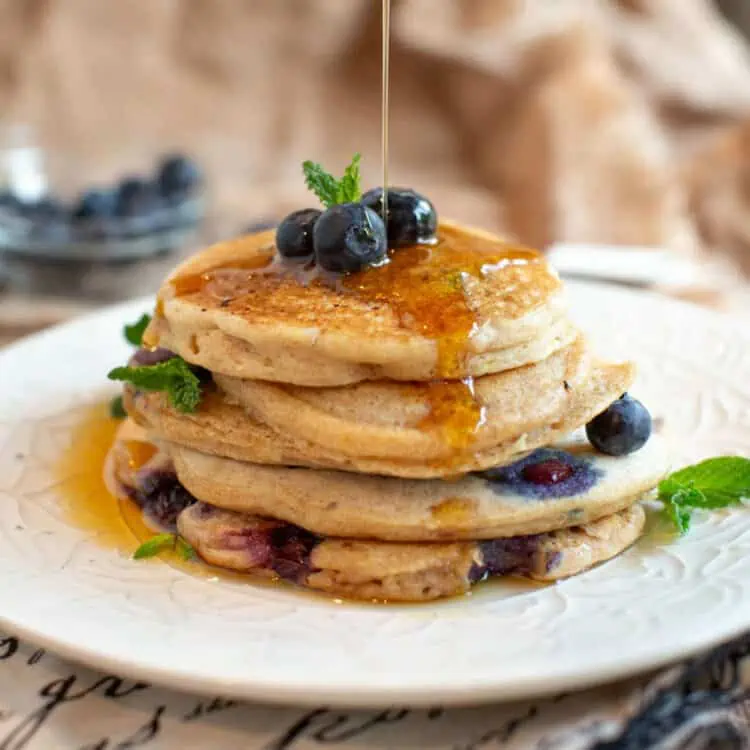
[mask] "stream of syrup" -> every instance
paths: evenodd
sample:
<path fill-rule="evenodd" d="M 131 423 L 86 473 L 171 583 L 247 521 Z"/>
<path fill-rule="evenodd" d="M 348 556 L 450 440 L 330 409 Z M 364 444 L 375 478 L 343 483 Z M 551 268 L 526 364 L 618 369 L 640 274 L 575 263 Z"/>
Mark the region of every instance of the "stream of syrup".
<path fill-rule="evenodd" d="M 383 0 L 382 15 L 382 109 L 381 113 L 382 125 L 382 152 L 384 220 L 387 230 L 389 218 L 388 199 L 389 183 L 390 97 L 390 57 L 391 35 L 391 0 Z"/>

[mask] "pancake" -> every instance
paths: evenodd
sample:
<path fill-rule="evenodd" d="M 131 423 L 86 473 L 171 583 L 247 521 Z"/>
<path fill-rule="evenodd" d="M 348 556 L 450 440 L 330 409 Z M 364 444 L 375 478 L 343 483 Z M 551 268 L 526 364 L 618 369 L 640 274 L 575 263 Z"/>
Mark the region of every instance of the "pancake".
<path fill-rule="evenodd" d="M 482 475 L 469 475 L 459 480 L 408 480 L 321 470 L 276 468 L 215 457 L 168 443 L 164 447 L 174 461 L 174 469 L 181 484 L 197 499 L 220 508 L 279 519 L 320 535 L 389 541 L 447 541 L 487 539 L 540 533 L 593 521 L 620 511 L 636 502 L 665 476 L 669 468 L 664 442 L 654 437 L 643 449 L 627 457 L 615 458 L 597 453 L 581 433 L 549 449 L 538 450 L 517 464 Z M 570 477 L 556 484 L 539 486 L 524 480 L 523 468 L 550 459 L 563 462 L 572 469 Z"/>
<path fill-rule="evenodd" d="M 338 448 L 312 441 L 287 430 L 277 431 L 229 400 L 219 391 L 208 389 L 197 412 L 187 415 L 173 409 L 163 393 L 141 392 L 126 385 L 124 401 L 127 411 L 134 420 L 151 431 L 158 438 L 206 453 L 252 463 L 315 468 L 330 468 L 361 473 L 421 479 L 451 476 L 490 468 L 509 462 L 519 455 L 545 445 L 549 445 L 571 433 L 603 411 L 630 387 L 634 370 L 630 364 L 605 364 L 593 362 L 585 375 L 567 384 L 563 381 L 564 398 L 554 399 L 557 409 L 546 422 L 529 425 L 521 421 L 513 434 L 502 434 L 502 423 L 498 429 L 500 435 L 494 444 L 477 445 L 470 441 L 454 444 L 451 452 L 443 450 L 432 461 L 423 458 L 429 442 L 421 439 L 417 430 L 404 430 L 405 438 L 415 437 L 413 445 L 402 443 L 396 456 L 375 456 L 363 441 L 366 453 L 355 456 Z M 442 435 L 442 445 L 451 444 Z"/>
<path fill-rule="evenodd" d="M 467 381 L 442 381 L 435 383 L 398 383 L 391 381 L 368 382 L 346 387 L 330 388 L 310 388 L 216 376 L 214 380 L 229 400 L 241 406 L 255 419 L 278 433 L 292 434 L 328 450 L 350 456 L 365 456 L 400 460 L 405 454 L 415 461 L 433 462 L 445 459 L 457 451 L 469 447 L 474 451 L 486 450 L 528 431 L 558 420 L 566 408 L 569 389 L 576 388 L 588 375 L 592 359 L 581 338 L 539 363 Z"/>
<path fill-rule="evenodd" d="M 558 276 L 538 252 L 513 247 L 488 234 L 442 222 L 436 245 L 407 248 L 392 252 L 390 263 L 336 280 L 275 258 L 275 232 L 252 235 L 209 248 L 180 265 L 159 291 L 156 313 L 144 339 L 149 347 L 163 347 L 212 372 L 238 378 L 266 380 L 308 386 L 333 386 L 380 379 L 415 381 L 474 377 L 540 361 L 569 343 L 577 334 L 566 318 L 567 307 Z"/>
<path fill-rule="evenodd" d="M 245 573 L 289 580 L 299 585 L 336 596 L 355 599 L 399 601 L 426 601 L 465 593 L 476 583 L 488 577 L 514 575 L 541 581 L 554 581 L 580 573 L 619 554 L 638 539 L 645 525 L 645 511 L 638 505 L 589 524 L 547 534 L 477 542 L 406 544 L 316 537 L 294 526 L 251 515 L 222 510 L 198 502 L 184 510 L 178 517 L 178 531 L 204 560 L 213 565 Z"/>

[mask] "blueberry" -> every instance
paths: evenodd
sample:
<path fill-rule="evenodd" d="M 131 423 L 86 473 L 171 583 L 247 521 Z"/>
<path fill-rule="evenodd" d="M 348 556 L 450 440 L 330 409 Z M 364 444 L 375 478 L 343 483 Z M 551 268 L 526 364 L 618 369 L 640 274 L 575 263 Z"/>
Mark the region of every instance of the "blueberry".
<path fill-rule="evenodd" d="M 614 456 L 624 456 L 635 452 L 644 446 L 650 437 L 652 429 L 652 419 L 650 413 L 640 402 L 626 394 L 611 405 L 608 409 L 589 422 L 586 427 L 586 432 L 589 440 L 596 449 L 603 453 Z"/>
<path fill-rule="evenodd" d="M 91 189 L 82 194 L 72 212 L 72 216 L 74 220 L 87 221 L 87 220 L 111 217 L 114 212 L 116 195 L 111 191 L 98 189 Z"/>
<path fill-rule="evenodd" d="M 130 359 L 129 366 L 148 366 L 161 363 L 173 358 L 177 355 L 167 349 L 163 348 L 149 349 L 141 347 L 137 349 Z"/>
<path fill-rule="evenodd" d="M 291 525 L 285 524 L 270 531 L 269 538 L 272 551 L 272 569 L 283 579 L 302 583 L 311 571 L 310 560 L 312 552 L 321 540 L 313 534 L 304 529 Z"/>
<path fill-rule="evenodd" d="M 292 213 L 284 219 L 278 227 L 276 235 L 276 243 L 279 253 L 284 257 L 294 259 L 304 259 L 313 257 L 313 229 L 322 212 L 315 209 L 305 209 Z"/>
<path fill-rule="evenodd" d="M 481 477 L 488 481 L 491 488 L 501 494 L 510 493 L 541 500 L 554 498 L 569 497 L 586 493 L 597 484 L 602 475 L 585 457 L 575 455 L 565 451 L 543 448 L 534 451 L 520 460 L 477 473 Z"/>
<path fill-rule="evenodd" d="M 381 219 L 375 212 L 359 203 L 349 203 L 334 206 L 323 213 L 315 225 L 313 236 L 316 261 L 321 268 L 334 273 L 352 273 L 383 261 L 387 254 L 387 240 L 385 227 Z"/>
<path fill-rule="evenodd" d="M 11 191 L 5 190 L 0 193 L 0 209 L 15 211 L 19 210 L 21 203 L 18 197 Z"/>
<path fill-rule="evenodd" d="M 197 501 L 182 485 L 172 471 L 144 469 L 136 476 L 134 499 L 147 515 L 158 524 L 171 531 L 175 529 L 177 517 L 186 508 Z"/>
<path fill-rule="evenodd" d="M 570 464 L 558 459 L 550 459 L 537 463 L 533 463 L 525 467 L 522 471 L 522 475 L 525 480 L 533 484 L 542 485 L 552 485 L 557 484 L 568 479 L 573 475 L 575 470 Z"/>
<path fill-rule="evenodd" d="M 115 199 L 115 214 L 122 218 L 140 218 L 158 211 L 162 206 L 156 185 L 149 181 L 131 177 L 123 180 L 118 187 Z"/>
<path fill-rule="evenodd" d="M 430 241 L 435 238 L 438 224 L 438 216 L 433 204 L 424 196 L 412 190 L 392 188 L 388 192 L 388 219 L 387 223 L 389 248 L 399 248 Z M 362 203 L 373 210 L 383 219 L 384 214 L 383 203 L 383 188 L 376 188 L 366 193 L 362 199 Z"/>
<path fill-rule="evenodd" d="M 172 198 L 182 198 L 197 188 L 202 180 L 201 171 L 195 162 L 185 155 L 175 154 L 164 158 L 159 165 L 157 177 L 157 184 L 162 195 Z"/>

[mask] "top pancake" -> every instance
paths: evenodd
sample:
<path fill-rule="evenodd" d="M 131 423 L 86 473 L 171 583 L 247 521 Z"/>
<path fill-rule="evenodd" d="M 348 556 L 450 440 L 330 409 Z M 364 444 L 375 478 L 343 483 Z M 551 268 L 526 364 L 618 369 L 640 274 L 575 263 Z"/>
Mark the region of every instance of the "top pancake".
<path fill-rule="evenodd" d="M 247 236 L 209 248 L 178 267 L 159 292 L 156 315 L 144 338 L 147 345 L 168 348 L 192 363 L 228 376 L 314 386 L 333 386 L 380 379 L 409 380 L 455 379 L 498 372 L 540 361 L 572 341 L 577 335 L 565 317 L 566 307 L 559 278 L 539 253 L 508 245 L 494 236 L 444 221 L 440 226 L 437 243 L 392 251 L 389 264 L 333 280 L 310 268 L 277 259 L 274 231 Z"/>

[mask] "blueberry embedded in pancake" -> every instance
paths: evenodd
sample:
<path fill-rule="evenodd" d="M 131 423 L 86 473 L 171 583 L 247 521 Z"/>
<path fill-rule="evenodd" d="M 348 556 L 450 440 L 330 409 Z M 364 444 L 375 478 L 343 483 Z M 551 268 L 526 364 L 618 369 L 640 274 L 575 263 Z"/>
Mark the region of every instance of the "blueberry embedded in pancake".
<path fill-rule="evenodd" d="M 172 460 L 163 448 L 150 440 L 147 434 L 130 419 L 126 419 L 120 427 L 108 457 L 105 472 L 105 479 L 115 495 L 129 498 L 139 506 L 150 526 L 171 532 L 176 531 L 177 516 L 197 500 L 179 482 Z"/>
<path fill-rule="evenodd" d="M 339 596 L 387 599 L 398 601 L 420 601 L 461 593 L 482 579 L 500 575 L 518 575 L 540 580 L 553 580 L 575 574 L 622 551 L 642 532 L 644 515 L 632 496 L 591 513 L 586 497 L 576 497 L 559 507 L 556 521 L 545 526 L 506 527 L 506 536 L 494 537 L 485 528 L 486 537 L 478 539 L 465 532 L 454 542 L 438 535 L 430 541 L 380 541 L 365 533 L 360 539 L 346 535 L 344 527 L 333 533 L 318 532 L 284 517 L 288 489 L 277 476 L 266 481 L 263 467 L 238 464 L 239 478 L 244 487 L 259 486 L 269 492 L 263 513 L 227 509 L 196 500 L 195 493 L 182 485 L 183 465 L 179 459 L 172 463 L 168 445 L 151 445 L 145 432 L 128 420 L 122 425 L 110 459 L 119 491 L 138 501 L 151 522 L 168 531 L 177 531 L 208 563 L 241 572 L 276 577 Z M 328 498 L 315 498 L 303 485 L 301 498 L 309 506 L 317 502 L 330 520 L 343 517 L 333 506 L 347 496 L 353 519 L 358 512 L 367 521 L 377 518 L 404 529 L 410 521 L 383 497 L 381 504 L 353 494 L 357 484 L 336 489 L 336 476 L 302 469 L 289 471 L 303 479 L 313 479 L 329 491 Z M 436 527 L 456 528 L 458 504 L 448 497 L 430 507 Z M 533 501 L 521 496 L 505 498 L 505 510 L 511 514 L 514 508 L 532 515 L 556 500 Z M 430 484 L 452 485 L 456 483 L 412 482 L 413 489 Z M 364 494 L 367 481 L 384 481 L 375 477 L 360 477 Z M 214 471 L 215 487 L 227 479 Z M 414 505 L 415 498 L 407 498 L 402 510 Z M 476 488 L 490 483 L 473 477 Z M 622 460 L 604 457 L 603 461 L 616 465 Z M 576 444 L 571 444 L 570 456 L 577 452 Z M 412 519 L 411 524 L 420 524 L 423 519 Z M 497 494 L 489 487 L 487 497 Z"/>
<path fill-rule="evenodd" d="M 255 516 L 212 508 L 198 504 L 186 509 L 178 519 L 179 532 L 208 564 L 266 577 L 280 577 L 305 587 L 335 596 L 368 600 L 403 601 L 427 601 L 466 593 L 476 583 L 491 577 L 512 575 L 550 582 L 574 575 L 617 555 L 629 547 L 641 535 L 645 522 L 645 511 L 637 505 L 593 523 L 540 535 L 479 542 L 407 544 L 315 537 L 292 527 Z"/>
<path fill-rule="evenodd" d="M 479 475 L 486 479 L 497 492 L 512 492 L 526 497 L 538 499 L 560 498 L 583 495 L 593 488 L 604 476 L 604 472 L 590 456 L 575 455 L 565 451 L 544 448 L 535 450 L 531 454 L 512 464 L 484 471 Z"/>

